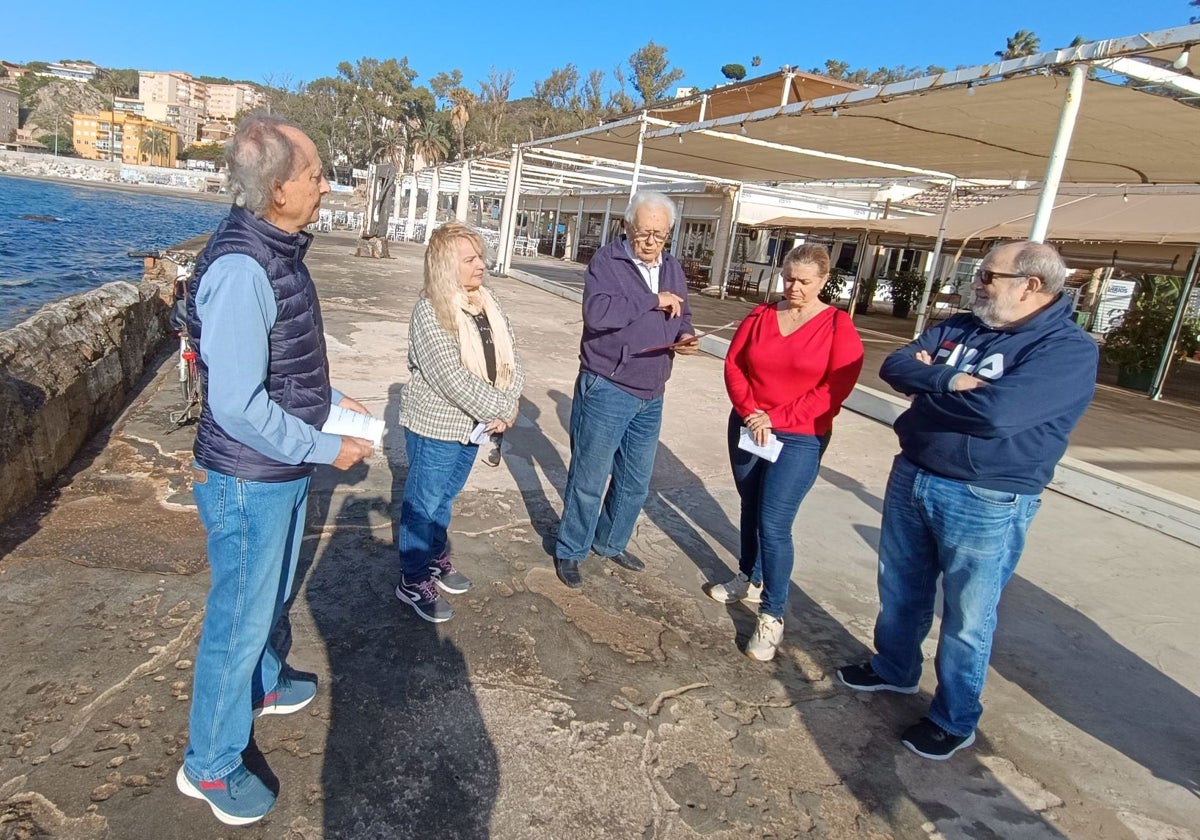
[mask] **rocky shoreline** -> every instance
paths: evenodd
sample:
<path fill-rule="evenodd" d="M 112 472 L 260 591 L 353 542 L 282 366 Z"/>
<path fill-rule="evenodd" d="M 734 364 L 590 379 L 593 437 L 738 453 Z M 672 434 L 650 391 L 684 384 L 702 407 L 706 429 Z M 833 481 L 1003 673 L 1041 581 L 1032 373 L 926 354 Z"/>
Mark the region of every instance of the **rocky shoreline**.
<path fill-rule="evenodd" d="M 134 167 L 116 163 L 36 154 L 0 152 L 0 175 L 145 194 L 167 195 L 228 204 L 229 197 L 222 193 L 205 191 L 205 184 L 219 178 L 213 173 L 166 169 L 159 167 Z"/>

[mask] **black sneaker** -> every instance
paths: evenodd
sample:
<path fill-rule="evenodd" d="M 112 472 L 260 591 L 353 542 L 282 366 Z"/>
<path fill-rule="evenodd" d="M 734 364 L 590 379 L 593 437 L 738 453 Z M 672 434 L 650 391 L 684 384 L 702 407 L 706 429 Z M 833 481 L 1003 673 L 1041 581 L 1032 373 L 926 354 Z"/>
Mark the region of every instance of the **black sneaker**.
<path fill-rule="evenodd" d="M 918 723 L 911 726 L 903 733 L 901 741 L 912 751 L 925 758 L 933 760 L 947 760 L 957 751 L 970 746 L 976 741 L 974 731 L 965 736 L 956 736 L 944 730 L 928 718 L 922 718 Z"/>
<path fill-rule="evenodd" d="M 449 594 L 461 594 L 467 592 L 472 587 L 472 581 L 453 566 L 451 554 L 447 552 L 432 562 L 429 568 L 432 579 L 441 590 Z"/>
<path fill-rule="evenodd" d="M 888 683 L 877 675 L 869 661 L 859 665 L 847 665 L 838 669 L 837 674 L 840 681 L 844 684 L 856 690 L 869 692 L 884 691 L 906 694 L 916 694 L 919 690 L 919 685 L 907 686 L 899 686 Z"/>
<path fill-rule="evenodd" d="M 395 590 L 396 597 L 411 605 L 421 618 L 432 623 L 441 623 L 449 620 L 454 616 L 454 611 L 448 602 L 440 596 L 436 583 L 432 578 L 423 581 L 408 583 L 403 575 Z"/>

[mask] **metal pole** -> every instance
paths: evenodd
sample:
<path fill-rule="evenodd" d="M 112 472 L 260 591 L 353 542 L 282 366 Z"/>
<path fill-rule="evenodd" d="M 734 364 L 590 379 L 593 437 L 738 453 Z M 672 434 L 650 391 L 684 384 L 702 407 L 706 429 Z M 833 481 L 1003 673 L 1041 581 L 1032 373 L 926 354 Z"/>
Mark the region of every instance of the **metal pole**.
<path fill-rule="evenodd" d="M 579 204 L 576 216 L 576 221 L 575 234 L 572 241 L 571 253 L 569 257 L 571 261 L 577 261 L 579 244 L 581 238 L 583 234 L 583 219 L 584 201 L 581 195 L 579 199 Z"/>
<path fill-rule="evenodd" d="M 670 253 L 677 258 L 679 257 L 681 243 L 680 238 L 683 221 L 683 217 L 686 201 L 686 197 L 680 197 L 676 210 L 675 224 L 672 233 Z"/>
<path fill-rule="evenodd" d="M 470 197 L 470 165 L 469 161 L 464 161 L 461 166 L 458 193 L 456 205 L 456 220 L 461 223 L 465 223 L 467 219 Z"/>
<path fill-rule="evenodd" d="M 737 221 L 740 209 L 740 203 L 742 187 L 738 185 L 735 189 L 732 199 L 732 204 L 728 237 L 726 246 L 723 256 L 720 278 L 720 291 L 719 298 L 722 300 L 726 299 L 726 292 L 728 281 L 728 274 L 731 263 L 736 242 L 736 233 Z"/>
<path fill-rule="evenodd" d="M 945 237 L 947 221 L 954 195 L 957 180 L 953 179 L 948 183 L 948 189 L 930 266 L 927 272 L 921 300 L 919 306 L 913 337 L 919 336 L 923 330 L 927 317 L 927 308 L 934 283 L 939 274 L 938 267 Z"/>
<path fill-rule="evenodd" d="M 558 200 L 554 218 L 554 227 L 551 239 L 551 247 L 550 256 L 554 257 L 558 242 L 560 217 L 562 208 L 562 199 L 560 195 Z"/>
<path fill-rule="evenodd" d="M 640 125 L 630 188 L 630 199 L 637 192 L 644 146 L 644 142 L 647 125 L 645 118 L 645 112 L 643 112 Z"/>
<path fill-rule="evenodd" d="M 439 169 L 435 166 L 432 171 L 427 203 L 426 221 L 424 233 L 424 241 L 427 245 L 430 240 L 437 221 L 437 214 L 439 203 Z"/>
<path fill-rule="evenodd" d="M 1058 131 L 1051 152 L 1029 237 L 1031 241 L 1043 242 L 1047 233 L 1050 217 L 1057 194 L 1079 109 L 1087 67 L 1081 63 L 1072 66 L 1070 79 L 1064 104 L 1060 116 Z"/>
<path fill-rule="evenodd" d="M 612 197 L 607 199 L 602 225 L 600 245 L 602 246 L 608 243 L 609 230 L 612 207 Z"/>
<path fill-rule="evenodd" d="M 1181 285 L 1180 294 L 1166 345 L 1153 379 L 1149 394 L 1151 401 L 1160 399 L 1167 375 L 1174 355 L 1174 351 L 1192 290 L 1194 286 L 1197 270 L 1197 265 L 1200 260 L 1200 245 L 1194 252 L 1186 277 Z"/>

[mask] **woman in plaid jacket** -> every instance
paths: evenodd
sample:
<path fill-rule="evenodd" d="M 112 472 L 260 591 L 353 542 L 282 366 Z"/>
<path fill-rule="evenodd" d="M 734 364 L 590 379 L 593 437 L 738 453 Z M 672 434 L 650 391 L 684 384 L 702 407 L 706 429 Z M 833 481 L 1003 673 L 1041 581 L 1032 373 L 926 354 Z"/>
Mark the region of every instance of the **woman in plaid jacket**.
<path fill-rule="evenodd" d="M 457 595 L 470 589 L 471 581 L 453 566 L 447 535 L 452 503 L 465 484 L 478 452 L 476 428 L 482 425 L 489 434 L 501 434 L 516 421 L 524 375 L 511 327 L 494 296 L 483 284 L 486 269 L 484 245 L 478 233 L 466 225 L 451 222 L 433 232 L 424 259 L 424 290 L 411 315 L 408 360 L 410 380 L 403 388 L 401 414 L 408 464 L 399 529 L 399 551 L 402 575 L 395 594 L 429 622 L 445 622 L 454 615 L 451 607 L 438 591 Z"/>

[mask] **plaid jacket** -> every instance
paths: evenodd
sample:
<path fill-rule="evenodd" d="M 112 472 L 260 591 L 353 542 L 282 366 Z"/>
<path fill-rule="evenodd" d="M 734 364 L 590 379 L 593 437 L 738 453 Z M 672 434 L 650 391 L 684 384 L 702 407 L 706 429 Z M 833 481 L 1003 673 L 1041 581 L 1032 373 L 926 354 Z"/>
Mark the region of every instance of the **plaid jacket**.
<path fill-rule="evenodd" d="M 413 432 L 429 438 L 467 443 L 471 431 L 477 422 L 511 418 L 515 414 L 525 377 L 510 323 L 505 315 L 503 328 L 507 329 L 514 348 L 514 376 L 511 388 L 502 392 L 468 370 L 462 363 L 457 338 L 446 332 L 439 323 L 430 300 L 421 297 L 414 308 L 410 322 L 408 364 L 411 380 L 402 388 L 401 424 Z M 493 324 L 493 330 L 501 326 Z"/>

